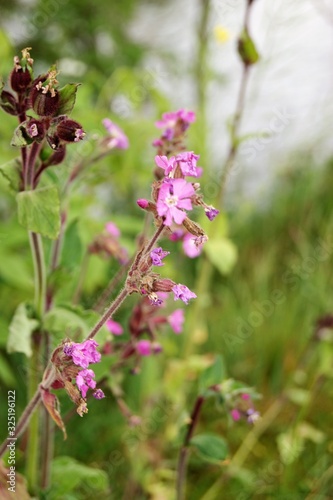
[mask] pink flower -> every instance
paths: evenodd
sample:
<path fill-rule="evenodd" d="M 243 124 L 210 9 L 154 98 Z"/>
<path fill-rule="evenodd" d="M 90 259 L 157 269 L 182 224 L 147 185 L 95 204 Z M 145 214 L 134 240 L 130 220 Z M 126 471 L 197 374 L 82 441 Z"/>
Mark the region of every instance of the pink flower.
<path fill-rule="evenodd" d="M 178 309 L 171 313 L 167 318 L 170 325 L 174 332 L 177 334 L 181 333 L 183 328 L 184 319 L 184 312 L 182 309 Z"/>
<path fill-rule="evenodd" d="M 252 408 L 251 408 L 249 409 L 248 409 L 246 413 L 247 413 L 247 419 L 248 423 L 250 423 L 254 424 L 260 417 L 260 413 Z"/>
<path fill-rule="evenodd" d="M 162 120 L 155 122 L 156 128 L 166 128 L 162 136 L 168 140 L 173 140 L 176 125 L 180 125 L 182 132 L 186 131 L 190 123 L 194 122 L 196 118 L 195 113 L 191 111 L 187 111 L 181 108 L 179 111 L 173 112 L 164 113 L 162 116 Z"/>
<path fill-rule="evenodd" d="M 112 334 L 117 335 L 117 336 L 122 334 L 123 333 L 123 329 L 121 325 L 117 322 L 111 319 L 110 319 L 106 322 L 106 326 L 107 328 Z"/>
<path fill-rule="evenodd" d="M 192 208 L 190 197 L 194 195 L 195 191 L 192 184 L 188 183 L 183 179 L 174 179 L 167 182 L 163 183 L 159 191 L 157 203 L 157 212 L 160 217 L 165 216 L 164 225 L 171 226 L 173 220 L 178 224 L 182 223 L 186 217 L 186 213 L 181 209 L 191 210 Z"/>
<path fill-rule="evenodd" d="M 219 214 L 219 210 L 218 210 L 211 206 L 210 206 L 205 209 L 205 214 L 211 222 L 212 221 L 213 221 L 218 214 Z"/>
<path fill-rule="evenodd" d="M 99 362 L 101 358 L 101 354 L 95 349 L 99 345 L 94 339 L 90 339 L 80 343 L 69 342 L 64 345 L 63 351 L 67 356 L 71 357 L 74 363 L 75 364 L 83 368 L 87 368 L 90 363 L 95 363 Z"/>
<path fill-rule="evenodd" d="M 172 233 L 169 237 L 170 240 L 173 241 L 178 241 L 182 239 L 184 234 L 184 231 L 180 228 L 172 232 Z"/>
<path fill-rule="evenodd" d="M 202 174 L 202 168 L 197 166 L 197 160 L 199 159 L 199 155 L 194 154 L 192 150 L 191 152 L 184 152 L 179 154 L 174 158 L 174 162 L 178 163 L 183 175 L 186 176 L 200 177 Z"/>
<path fill-rule="evenodd" d="M 148 356 L 150 355 L 152 351 L 151 346 L 151 342 L 148 340 L 139 340 L 136 345 L 136 349 L 139 355 L 142 356 Z"/>
<path fill-rule="evenodd" d="M 189 290 L 186 286 L 181 284 L 177 284 L 171 289 L 174 293 L 174 300 L 178 300 L 178 299 L 182 300 L 186 305 L 190 299 L 195 298 L 197 297 L 195 293 Z"/>
<path fill-rule="evenodd" d="M 105 229 L 110 235 L 116 237 L 114 238 L 119 238 L 120 234 L 120 231 L 118 227 L 112 222 L 109 222 L 105 224 Z"/>
<path fill-rule="evenodd" d="M 98 389 L 94 391 L 93 396 L 94 398 L 99 400 L 100 399 L 104 398 L 105 396 L 104 392 L 100 389 Z"/>
<path fill-rule="evenodd" d="M 183 248 L 184 252 L 187 256 L 191 258 L 195 258 L 199 256 L 201 254 L 202 250 L 202 246 L 198 246 L 196 243 L 196 237 L 189 233 L 185 234 L 185 235 L 183 239 Z"/>
<path fill-rule="evenodd" d="M 151 251 L 150 256 L 152 260 L 152 264 L 156 266 L 163 266 L 164 264 L 162 261 L 163 257 L 164 258 L 171 253 L 167 251 L 165 251 L 160 247 L 158 247 Z"/>
<path fill-rule="evenodd" d="M 124 133 L 120 127 L 119 127 L 109 119 L 105 118 L 102 123 L 106 129 L 110 136 L 107 142 L 107 147 L 111 149 L 115 148 L 122 149 L 127 149 L 129 145 L 129 142 L 127 137 Z"/>
<path fill-rule="evenodd" d="M 172 158 L 168 159 L 167 156 L 157 156 L 159 155 L 155 156 L 155 161 L 156 165 L 164 170 L 165 176 L 169 176 L 174 170 L 176 166 L 175 161 L 175 157 L 170 157 Z"/>
<path fill-rule="evenodd" d="M 76 382 L 77 386 L 81 392 L 83 398 L 85 398 L 88 390 L 90 388 L 94 389 L 96 386 L 96 381 L 94 380 L 95 374 L 93 370 L 89 369 L 85 369 L 80 371 L 76 377 Z"/>
<path fill-rule="evenodd" d="M 236 421 L 240 420 L 241 416 L 240 412 L 238 412 L 240 411 L 236 409 L 232 409 L 230 413 L 233 420 Z"/>

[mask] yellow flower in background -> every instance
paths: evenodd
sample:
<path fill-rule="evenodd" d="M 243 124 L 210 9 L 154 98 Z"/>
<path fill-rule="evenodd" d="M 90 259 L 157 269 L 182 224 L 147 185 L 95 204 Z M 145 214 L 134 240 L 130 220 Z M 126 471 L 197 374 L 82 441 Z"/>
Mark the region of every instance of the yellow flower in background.
<path fill-rule="evenodd" d="M 226 43 L 230 38 L 230 31 L 226 28 L 220 25 L 218 25 L 214 27 L 214 34 L 215 40 L 219 43 Z"/>

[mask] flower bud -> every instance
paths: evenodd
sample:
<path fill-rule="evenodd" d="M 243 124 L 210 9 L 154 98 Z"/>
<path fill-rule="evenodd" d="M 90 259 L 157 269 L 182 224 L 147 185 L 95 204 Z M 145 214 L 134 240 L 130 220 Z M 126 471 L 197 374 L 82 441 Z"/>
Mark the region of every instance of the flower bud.
<path fill-rule="evenodd" d="M 78 142 L 84 138 L 85 134 L 83 130 L 81 125 L 77 122 L 73 120 L 69 119 L 65 119 L 59 123 L 56 129 L 59 139 L 66 142 Z"/>
<path fill-rule="evenodd" d="M 11 73 L 10 78 L 10 84 L 12 89 L 18 93 L 24 93 L 28 89 L 31 84 L 32 80 L 31 73 L 32 75 L 32 70 L 33 60 L 30 56 L 29 52 L 30 48 L 22 49 L 22 57 L 21 59 L 17 56 L 14 57 L 14 68 Z"/>
<path fill-rule="evenodd" d="M 10 77 L 10 84 L 12 89 L 18 93 L 22 93 L 26 91 L 26 90 L 30 85 L 32 80 L 31 75 L 28 69 L 27 68 L 23 69 L 22 67 L 19 68 L 15 67 L 12 71 Z"/>
<path fill-rule="evenodd" d="M 30 92 L 30 97 L 31 105 L 34 111 L 40 116 L 53 116 L 57 113 L 60 99 L 58 90 L 54 89 L 54 85 L 59 82 L 55 79 L 56 71 L 49 71 L 51 72 L 47 75 L 39 78 L 33 82 L 32 88 Z"/>
<path fill-rule="evenodd" d="M 14 95 L 7 91 L 3 90 L 0 95 L 0 106 L 3 110 L 9 114 L 14 116 L 18 114 L 17 109 L 17 104 Z"/>
<path fill-rule="evenodd" d="M 26 128 L 27 134 L 28 132 L 29 137 L 37 141 L 37 142 L 41 141 L 44 137 L 44 126 L 42 121 L 35 119 L 30 119 L 27 123 Z"/>

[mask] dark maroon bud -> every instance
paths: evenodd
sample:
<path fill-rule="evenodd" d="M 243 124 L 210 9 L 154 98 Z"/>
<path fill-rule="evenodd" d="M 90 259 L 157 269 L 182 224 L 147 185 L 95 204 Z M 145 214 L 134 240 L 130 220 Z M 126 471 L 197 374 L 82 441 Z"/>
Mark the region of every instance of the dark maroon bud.
<path fill-rule="evenodd" d="M 32 72 L 33 60 L 30 56 L 29 52 L 30 48 L 26 48 L 22 50 L 22 57 L 21 59 L 17 56 L 14 57 L 14 68 L 11 73 L 10 78 L 10 84 L 12 89 L 18 93 L 24 93 L 29 87 L 32 81 Z"/>
<path fill-rule="evenodd" d="M 32 83 L 32 87 L 30 91 L 30 97 L 31 105 L 34 111 L 40 116 L 52 116 L 56 115 L 59 107 L 59 99 L 60 99 L 58 90 L 53 87 L 58 83 L 56 79 L 56 71 L 51 71 L 47 76 L 40 77 Z"/>
<path fill-rule="evenodd" d="M 66 153 L 66 147 L 64 146 L 59 146 L 58 149 L 53 152 L 46 162 L 47 166 L 51 166 L 56 165 L 62 163 L 65 157 Z"/>
<path fill-rule="evenodd" d="M 60 146 L 60 140 L 58 136 L 54 134 L 52 135 L 47 134 L 47 140 L 50 146 L 53 150 L 57 150 Z"/>
<path fill-rule="evenodd" d="M 83 130 L 81 125 L 77 122 L 73 120 L 69 119 L 65 119 L 58 124 L 57 129 L 57 134 L 60 139 L 66 142 L 78 142 L 84 138 L 85 134 Z"/>
<path fill-rule="evenodd" d="M 4 90 L 4 91 L 1 92 L 0 99 L 0 106 L 3 110 L 9 114 L 13 115 L 17 115 L 18 114 L 17 109 L 17 105 L 16 100 L 13 94 Z"/>
<path fill-rule="evenodd" d="M 10 84 L 12 89 L 18 93 L 23 93 L 27 90 L 30 85 L 32 80 L 31 75 L 28 69 L 27 68 L 23 69 L 22 67 L 17 68 L 16 66 L 12 71 L 11 75 L 10 76 Z"/>
<path fill-rule="evenodd" d="M 44 125 L 42 121 L 36 119 L 32 119 L 28 121 L 26 126 L 26 130 L 29 136 L 30 137 L 35 140 L 39 142 L 40 141 L 44 138 L 45 134 L 44 129 Z"/>

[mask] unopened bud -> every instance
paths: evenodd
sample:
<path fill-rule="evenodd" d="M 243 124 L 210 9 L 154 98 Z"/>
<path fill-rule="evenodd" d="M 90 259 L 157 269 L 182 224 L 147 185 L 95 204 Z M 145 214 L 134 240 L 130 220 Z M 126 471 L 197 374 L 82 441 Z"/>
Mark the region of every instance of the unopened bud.
<path fill-rule="evenodd" d="M 77 122 L 73 120 L 69 119 L 65 119 L 59 123 L 56 130 L 58 136 L 60 140 L 67 142 L 78 142 L 84 138 L 85 134 L 83 130 L 81 125 Z"/>
<path fill-rule="evenodd" d="M 34 81 L 32 88 L 30 92 L 30 97 L 31 105 L 34 111 L 40 116 L 53 116 L 57 113 L 59 105 L 59 93 L 53 86 L 56 81 L 54 77 L 48 80 L 47 76 L 43 76 Z"/>
<path fill-rule="evenodd" d="M 9 114 L 14 116 L 18 114 L 16 104 L 16 100 L 14 96 L 14 95 L 9 92 L 5 90 L 1 92 L 0 99 L 0 106 L 3 110 Z"/>
<path fill-rule="evenodd" d="M 154 292 L 171 292 L 176 283 L 173 281 L 169 279 L 159 279 L 154 281 L 152 288 Z"/>

